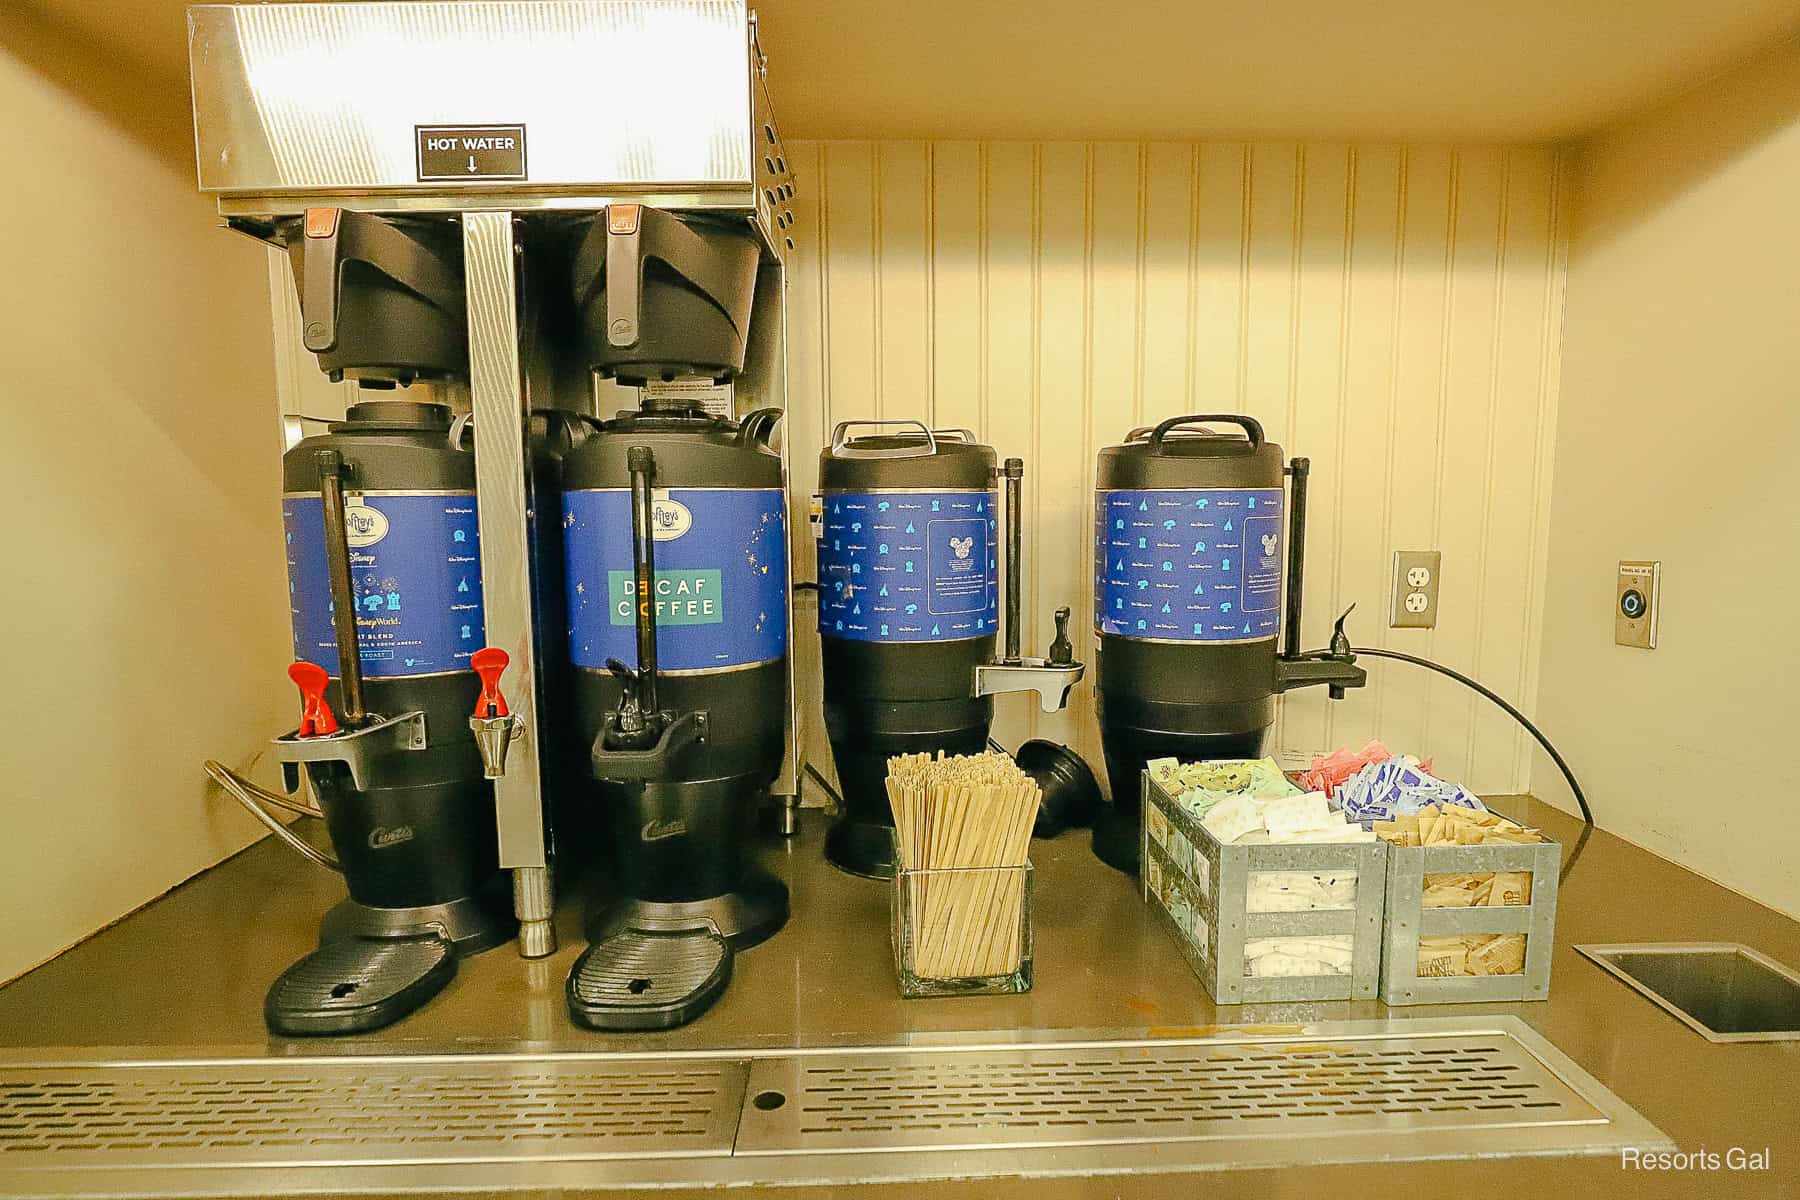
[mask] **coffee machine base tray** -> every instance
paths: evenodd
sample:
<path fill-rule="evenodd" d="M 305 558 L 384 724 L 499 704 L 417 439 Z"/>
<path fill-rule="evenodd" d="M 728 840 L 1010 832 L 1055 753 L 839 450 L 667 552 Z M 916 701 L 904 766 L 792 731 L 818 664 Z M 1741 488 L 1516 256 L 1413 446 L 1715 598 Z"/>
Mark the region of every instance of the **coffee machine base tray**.
<path fill-rule="evenodd" d="M 430 935 L 408 937 L 341 937 L 331 939 L 284 971 L 270 988 L 265 1001 L 265 1022 L 272 1033 L 289 1036 L 341 1035 L 379 1030 L 412 1013 L 441 991 L 456 974 L 458 952 L 447 938 Z"/>
<path fill-rule="evenodd" d="M 696 931 L 717 934 L 736 952 L 748 949 L 776 933 L 786 922 L 789 912 L 789 897 L 786 885 L 765 871 L 752 870 L 737 890 L 704 900 L 677 902 L 662 902 L 620 897 L 598 908 L 586 923 L 589 940 L 598 943 L 623 932 L 664 934 Z"/>
<path fill-rule="evenodd" d="M 672 1029 L 694 1020 L 710 1007 L 729 983 L 734 955 L 726 940 L 713 932 L 697 930 L 658 933 L 628 930 L 601 939 L 581 954 L 567 981 L 567 1001 L 572 1020 L 580 1026 L 601 1031 L 636 1031 Z"/>
<path fill-rule="evenodd" d="M 404 938 L 436 936 L 451 942 L 459 955 L 472 955 L 507 942 L 516 935 L 518 926 L 504 875 L 496 877 L 496 884 L 472 895 L 441 904 L 402 908 L 375 907 L 348 899 L 331 910 L 321 922 L 320 941 L 326 943 L 349 938 Z"/>

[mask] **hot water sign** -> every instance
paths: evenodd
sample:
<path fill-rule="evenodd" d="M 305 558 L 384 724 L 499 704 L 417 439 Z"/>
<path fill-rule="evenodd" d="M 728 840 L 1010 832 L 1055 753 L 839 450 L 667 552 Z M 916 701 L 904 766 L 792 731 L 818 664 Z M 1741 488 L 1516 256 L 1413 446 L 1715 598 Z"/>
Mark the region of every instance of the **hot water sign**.
<path fill-rule="evenodd" d="M 1279 488 L 1214 488 L 1206 489 L 1114 490 L 1095 493 L 1095 628 L 1098 633 L 1129 638 L 1177 642 L 1249 642 L 1273 638 L 1278 634 L 1284 534 L 1284 491 Z"/>
<path fill-rule="evenodd" d="M 821 497 L 822 519 L 818 536 L 819 623 L 822 635 L 850 640 L 880 642 L 935 642 L 993 635 L 998 617 L 996 496 L 988 491 L 906 491 L 827 492 Z"/>
<path fill-rule="evenodd" d="M 525 127 L 521 125 L 467 125 L 463 126 L 415 126 L 417 178 L 421 182 L 463 180 L 525 180 L 527 176 L 525 149 Z"/>
<path fill-rule="evenodd" d="M 565 543 L 571 657 L 578 667 L 603 670 L 609 658 L 636 665 L 635 623 L 641 607 L 656 621 L 659 669 L 666 671 L 722 670 L 777 660 L 786 652 L 788 583 L 785 508 L 781 488 L 677 488 L 653 491 L 651 517 L 655 574 L 648 593 L 640 595 L 633 567 L 629 489 L 576 490 L 564 494 L 563 528 Z"/>

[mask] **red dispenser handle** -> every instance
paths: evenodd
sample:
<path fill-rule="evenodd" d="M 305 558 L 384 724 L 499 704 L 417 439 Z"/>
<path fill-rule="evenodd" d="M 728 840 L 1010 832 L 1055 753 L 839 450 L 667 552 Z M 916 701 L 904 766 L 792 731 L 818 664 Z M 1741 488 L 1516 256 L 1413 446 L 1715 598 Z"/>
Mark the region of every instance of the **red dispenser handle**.
<path fill-rule="evenodd" d="M 288 669 L 288 676 L 300 690 L 302 699 L 302 712 L 297 735 L 304 737 L 334 734 L 338 731 L 339 725 L 327 703 L 324 694 L 331 678 L 323 667 L 309 662 L 296 661 Z"/>
<path fill-rule="evenodd" d="M 481 690 L 472 716 L 479 719 L 510 716 L 509 708 L 500 688 L 500 678 L 509 665 L 510 659 L 504 650 L 494 647 L 486 647 L 472 654 L 471 665 L 481 679 Z"/>

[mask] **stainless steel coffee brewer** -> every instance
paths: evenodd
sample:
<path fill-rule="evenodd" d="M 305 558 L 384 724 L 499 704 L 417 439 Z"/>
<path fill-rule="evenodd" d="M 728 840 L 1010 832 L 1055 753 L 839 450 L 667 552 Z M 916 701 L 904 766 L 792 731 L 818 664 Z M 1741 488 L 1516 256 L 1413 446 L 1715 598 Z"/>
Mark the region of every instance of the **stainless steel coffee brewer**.
<path fill-rule="evenodd" d="M 591 439 L 630 440 L 631 429 L 596 427 L 612 410 L 637 408 L 755 448 L 759 483 L 785 489 L 786 454 L 767 445 L 785 400 L 784 256 L 792 247 L 792 181 L 769 102 L 754 16 L 741 4 L 637 0 L 531 5 L 477 2 L 202 5 L 188 11 L 199 180 L 230 228 L 279 249 L 293 262 L 306 344 L 330 377 L 355 381 L 364 396 L 346 422 L 290 451 L 287 490 L 308 496 L 288 517 L 310 556 L 295 583 L 296 680 L 305 695 L 302 722 L 274 744 L 294 783 L 303 770 L 331 811 L 338 858 L 359 863 L 350 889 L 403 914 L 382 926 L 394 938 L 457 939 L 422 893 L 378 887 L 394 881 L 373 841 L 408 846 L 393 821 L 373 821 L 366 797 L 386 779 L 416 780 L 430 757 L 458 799 L 459 822 L 447 830 L 427 798 L 409 844 L 444 840 L 430 858 L 472 863 L 451 891 L 481 892 L 481 871 L 508 871 L 521 955 L 551 954 L 558 808 L 590 805 L 596 776 L 642 782 L 637 732 L 604 746 L 575 720 L 561 530 L 563 474 Z M 401 969 L 379 987 L 319 960 L 272 1028 L 291 1033 L 375 1028 L 425 1002 L 449 977 L 438 954 Z M 798 740 L 784 605 L 764 617 L 782 622 L 767 723 L 781 750 L 757 762 L 752 800 L 772 795 L 792 828 Z M 693 1015 L 642 974 L 613 995 L 586 995 L 583 1020 L 606 1029 Z M 390 587 L 402 572 L 361 569 L 380 540 L 419 559 L 425 584 Z M 467 493 L 437 505 L 417 535 L 400 497 L 418 491 Z M 664 447 L 657 465 L 617 482 L 653 491 L 675 466 Z M 658 672 L 653 656 L 619 663 L 635 697 Z M 788 577 L 785 529 L 762 547 Z M 703 346 L 722 332 L 734 341 L 726 368 Z M 396 692 L 387 677 L 440 680 Z M 408 482 L 428 456 L 434 481 Z M 244 789 L 253 806 L 283 798 Z"/>

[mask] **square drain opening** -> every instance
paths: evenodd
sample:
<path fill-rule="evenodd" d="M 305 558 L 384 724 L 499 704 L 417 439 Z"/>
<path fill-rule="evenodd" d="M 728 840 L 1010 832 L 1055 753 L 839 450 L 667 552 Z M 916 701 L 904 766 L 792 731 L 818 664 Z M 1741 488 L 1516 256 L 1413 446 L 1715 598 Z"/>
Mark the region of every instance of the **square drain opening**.
<path fill-rule="evenodd" d="M 1746 946 L 1733 943 L 1648 943 L 1577 946 L 1579 952 L 1714 1042 L 1785 1040 L 1800 1039 L 1800 974 Z"/>

